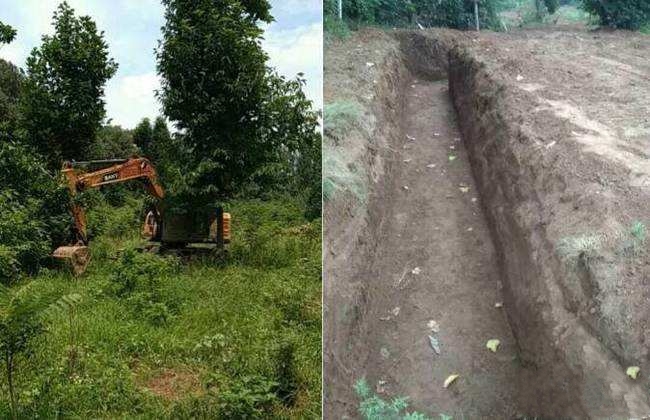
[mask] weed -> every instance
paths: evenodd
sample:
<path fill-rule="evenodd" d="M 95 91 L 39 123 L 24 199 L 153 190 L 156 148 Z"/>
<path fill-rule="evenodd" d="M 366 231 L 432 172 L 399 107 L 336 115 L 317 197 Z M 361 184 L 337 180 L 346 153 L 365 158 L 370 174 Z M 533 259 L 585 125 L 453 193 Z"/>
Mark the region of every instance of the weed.
<path fill-rule="evenodd" d="M 277 401 L 277 397 L 273 390 L 278 384 L 265 378 L 258 376 L 247 376 L 240 380 L 235 382 L 219 393 L 219 410 L 222 418 L 259 418 L 269 411 Z"/>
<path fill-rule="evenodd" d="M 163 277 L 173 274 L 178 268 L 178 260 L 170 257 L 162 257 L 149 253 L 138 252 L 136 249 L 131 248 L 124 251 L 121 256 L 110 277 L 116 294 L 122 296 L 130 294 L 137 290 L 142 290 L 154 294 L 158 291 L 158 284 Z"/>
<path fill-rule="evenodd" d="M 227 207 L 233 215 L 233 237 L 228 257 L 217 265 L 211 260 L 194 261 L 181 265 L 177 259 L 137 252 L 137 229 L 117 234 L 110 226 L 90 244 L 94 259 L 82 281 L 74 281 L 68 272 L 42 269 L 38 276 L 21 280 L 11 290 L 26 282 L 37 295 L 49 296 L 77 293 L 83 296 L 73 313 L 74 333 L 71 337 L 68 312 L 59 312 L 30 344 L 29 357 L 21 357 L 21 369 L 16 370 L 15 382 L 19 385 L 18 418 L 237 418 L 248 417 L 315 418 L 320 412 L 321 378 L 321 345 L 320 322 L 321 271 L 320 220 L 306 222 L 299 203 L 283 198 L 272 200 L 242 200 L 228 203 Z M 150 391 L 134 374 L 141 370 L 163 371 L 185 365 L 196 373 L 202 392 L 169 400 Z M 11 418 L 10 397 L 0 394 L 0 418 Z M 71 341 L 76 349 L 74 370 L 69 369 Z M 133 226 L 137 225 L 137 211 L 122 209 L 132 220 Z M 292 373 L 286 384 L 278 380 L 282 370 Z M 137 208 L 127 196 L 124 207 Z M 6 389 L 8 380 L 0 378 L 0 389 Z M 279 396 L 295 398 L 293 406 Z M 116 260 L 111 259 L 118 249 L 124 249 Z M 283 347 L 283 343 L 293 343 L 293 347 Z"/>
<path fill-rule="evenodd" d="M 397 397 L 388 402 L 382 399 L 371 391 L 365 379 L 360 379 L 354 386 L 356 393 L 361 399 L 359 411 L 363 418 L 367 420 L 424 420 L 429 419 L 425 415 L 417 412 L 406 413 L 408 406 L 408 398 L 404 397 Z"/>
<path fill-rule="evenodd" d="M 645 243 L 646 237 L 646 228 L 645 224 L 639 221 L 635 221 L 632 225 L 631 229 L 630 230 L 631 235 L 633 236 L 635 240 L 642 244 Z"/>
<path fill-rule="evenodd" d="M 622 251 L 623 255 L 632 256 L 637 256 L 642 253 L 646 243 L 647 233 L 646 227 L 644 223 L 640 221 L 635 221 L 631 226 L 628 232 L 623 236 L 622 243 Z"/>
<path fill-rule="evenodd" d="M 329 136 L 335 139 L 340 139 L 344 137 L 348 130 L 352 128 L 359 119 L 361 117 L 362 109 L 359 103 L 349 100 L 342 100 L 333 102 L 324 105 L 324 118 L 325 122 L 324 131 L 325 135 Z"/>
<path fill-rule="evenodd" d="M 275 379 L 277 383 L 276 393 L 281 402 L 287 406 L 292 406 L 295 404 L 298 387 L 298 381 L 295 363 L 295 345 L 292 341 L 288 340 L 280 343 L 276 352 Z"/>
<path fill-rule="evenodd" d="M 603 242 L 603 237 L 600 235 L 594 234 L 590 235 L 574 236 L 562 238 L 557 245 L 556 249 L 561 258 L 566 261 L 573 263 L 576 263 L 581 260 L 588 260 L 597 256 Z"/>
<path fill-rule="evenodd" d="M 323 166 L 324 170 L 323 177 L 323 196 L 325 200 L 330 200 L 332 197 L 340 192 L 347 191 L 351 193 L 360 203 L 365 203 L 367 198 L 367 187 L 364 181 L 366 175 L 357 169 L 355 165 L 350 165 L 342 152 L 331 147 L 325 147 L 323 151 Z"/>

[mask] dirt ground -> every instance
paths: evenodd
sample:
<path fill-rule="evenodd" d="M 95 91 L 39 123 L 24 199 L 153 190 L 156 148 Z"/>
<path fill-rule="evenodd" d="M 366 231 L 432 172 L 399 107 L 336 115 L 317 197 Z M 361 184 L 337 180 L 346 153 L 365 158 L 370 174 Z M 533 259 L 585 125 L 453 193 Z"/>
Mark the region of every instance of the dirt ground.
<path fill-rule="evenodd" d="M 352 389 L 355 382 L 364 377 L 383 398 L 407 396 L 411 408 L 430 415 L 443 414 L 466 418 L 565 417 L 632 417 L 650 414 L 647 374 L 650 370 L 646 345 L 650 315 L 647 287 L 650 277 L 648 244 L 638 227 L 650 224 L 650 59 L 650 37 L 621 32 L 590 32 L 583 30 L 545 30 L 476 34 L 451 31 L 389 32 L 365 29 L 346 40 L 326 44 L 325 104 L 344 100 L 359 103 L 362 122 L 350 128 L 344 138 L 327 138 L 327 105 L 325 152 L 353 150 L 349 164 L 361 167 L 369 192 L 365 202 L 343 192 L 325 202 L 325 245 L 324 336 L 325 340 L 325 418 L 357 417 L 359 402 Z M 640 365 L 642 376 L 635 381 L 625 376 L 625 368 Z M 502 342 L 496 354 L 486 350 L 485 341 L 496 338 Z M 461 375 L 447 390 L 441 384 L 451 372 Z M 439 355 L 431 345 L 430 335 L 439 344 Z"/>

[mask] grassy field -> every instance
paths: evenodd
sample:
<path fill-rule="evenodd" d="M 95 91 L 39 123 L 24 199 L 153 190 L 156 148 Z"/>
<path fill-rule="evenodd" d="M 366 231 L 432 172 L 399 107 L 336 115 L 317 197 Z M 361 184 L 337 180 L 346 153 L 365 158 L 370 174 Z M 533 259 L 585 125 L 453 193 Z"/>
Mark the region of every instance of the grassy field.
<path fill-rule="evenodd" d="M 299 207 L 287 200 L 234 202 L 226 207 L 233 215 L 233 240 L 226 259 L 201 258 L 190 261 L 137 252 L 133 248 L 141 242 L 137 237 L 140 201 L 129 198 L 121 207 L 100 206 L 89 215 L 91 226 L 98 235 L 91 244 L 93 260 L 83 277 L 75 278 L 63 270 L 45 270 L 35 277 L 25 279 L 11 288 L 28 287 L 34 292 L 49 297 L 78 292 L 81 302 L 67 311 L 56 313 L 47 319 L 47 330 L 34 341 L 33 351 L 19 360 L 16 382 L 21 418 L 320 418 L 321 362 L 321 234 L 320 219 L 310 223 L 303 218 Z M 0 418 L 10 418 L 10 406 L 4 374 L 1 380 Z"/>

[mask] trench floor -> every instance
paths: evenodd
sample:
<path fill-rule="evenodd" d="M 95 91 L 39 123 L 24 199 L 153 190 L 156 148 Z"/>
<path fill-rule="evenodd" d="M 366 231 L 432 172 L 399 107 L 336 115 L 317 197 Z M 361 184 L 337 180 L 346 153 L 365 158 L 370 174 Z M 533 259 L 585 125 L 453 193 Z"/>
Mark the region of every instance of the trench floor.
<path fill-rule="evenodd" d="M 502 305 L 500 278 L 495 252 L 472 175 L 470 164 L 455 121 L 455 114 L 445 81 L 434 82 L 416 79 L 409 82 L 403 124 L 403 139 L 391 146 L 395 154 L 394 170 L 382 196 L 375 197 L 375 205 L 387 205 L 386 216 L 377 228 L 381 233 L 377 251 L 368 262 L 369 272 L 365 274 L 371 283 L 366 310 L 367 336 L 357 338 L 369 346 L 369 356 L 356 370 L 384 398 L 403 396 L 409 398 L 410 408 L 431 415 L 444 414 L 459 418 L 512 418 L 521 414 L 517 396 L 524 368 L 519 364 L 516 345 Z M 495 354 L 485 346 L 489 339 L 498 339 L 500 344 Z M 447 388 L 442 387 L 446 378 L 454 373 L 461 376 Z M 433 348 L 430 337 L 439 343 L 439 355 Z"/>

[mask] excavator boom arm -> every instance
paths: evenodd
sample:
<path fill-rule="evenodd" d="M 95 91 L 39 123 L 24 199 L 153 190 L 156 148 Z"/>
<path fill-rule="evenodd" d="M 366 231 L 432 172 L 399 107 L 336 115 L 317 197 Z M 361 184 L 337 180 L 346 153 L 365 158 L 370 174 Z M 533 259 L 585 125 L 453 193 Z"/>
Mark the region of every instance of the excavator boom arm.
<path fill-rule="evenodd" d="M 92 188 L 96 188 L 107 185 L 125 182 L 136 179 L 144 179 L 148 191 L 155 197 L 161 200 L 164 196 L 164 190 L 158 182 L 157 172 L 148 159 L 137 157 L 121 161 L 106 161 L 84 162 L 84 164 L 111 162 L 118 162 L 117 164 L 98 170 L 90 172 L 83 172 L 77 169 L 80 163 L 66 162 L 62 171 L 66 178 L 70 193 L 73 197 L 79 192 Z M 85 213 L 82 207 L 77 204 L 72 203 L 72 211 L 78 238 L 84 245 L 88 243 L 86 231 L 86 224 Z"/>

